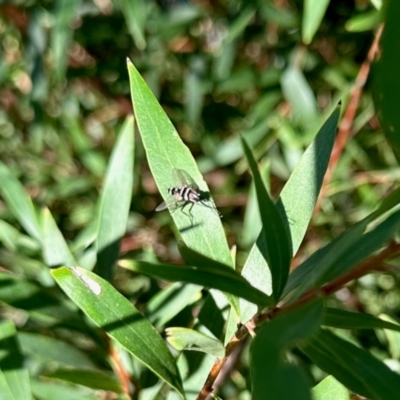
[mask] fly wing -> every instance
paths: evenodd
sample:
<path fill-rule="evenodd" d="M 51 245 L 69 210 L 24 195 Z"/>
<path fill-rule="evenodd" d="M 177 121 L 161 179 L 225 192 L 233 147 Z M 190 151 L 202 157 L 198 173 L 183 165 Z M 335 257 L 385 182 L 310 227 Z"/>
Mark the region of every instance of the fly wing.
<path fill-rule="evenodd" d="M 179 182 L 179 187 L 188 186 L 192 187 L 194 189 L 198 189 L 198 186 L 190 175 L 184 170 L 175 168 L 173 171 L 173 175 L 174 179 L 178 184 Z"/>
<path fill-rule="evenodd" d="M 180 202 L 181 200 L 177 198 L 174 198 L 169 201 L 164 202 L 160 204 L 160 205 L 156 207 L 155 211 L 157 212 L 162 211 L 168 208 L 169 207 L 174 205 Z"/>
<path fill-rule="evenodd" d="M 162 203 L 156 207 L 155 211 L 157 212 L 165 210 L 168 206 L 169 205 L 165 202 Z"/>

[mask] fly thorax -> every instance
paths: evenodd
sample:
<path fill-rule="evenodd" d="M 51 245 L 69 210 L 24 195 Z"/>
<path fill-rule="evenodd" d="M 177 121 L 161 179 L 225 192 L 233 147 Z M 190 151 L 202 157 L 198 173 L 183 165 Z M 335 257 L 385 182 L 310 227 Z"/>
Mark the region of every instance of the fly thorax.
<path fill-rule="evenodd" d="M 188 194 L 188 196 L 189 200 L 193 202 L 197 202 L 200 198 L 200 197 L 199 193 L 192 189 Z"/>

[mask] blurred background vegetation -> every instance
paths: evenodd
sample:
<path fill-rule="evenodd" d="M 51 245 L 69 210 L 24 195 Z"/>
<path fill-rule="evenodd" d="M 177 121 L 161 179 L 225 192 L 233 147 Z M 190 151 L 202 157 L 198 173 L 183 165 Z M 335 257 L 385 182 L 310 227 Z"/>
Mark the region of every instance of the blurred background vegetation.
<path fill-rule="evenodd" d="M 307 12 L 305 2 L 298 0 L 209 1 L 161 0 L 60 0 L 56 1 L 16 0 L 0 3 L 0 158 L 15 174 L 38 206 L 48 206 L 82 266 L 91 267 L 94 260 L 87 251 L 98 199 L 109 155 L 115 142 L 115 135 L 131 108 L 126 58 L 130 58 L 148 83 L 194 155 L 224 217 L 223 222 L 230 245 L 237 245 L 239 267 L 259 232 L 256 201 L 239 140 L 240 133 L 251 144 L 272 194 L 276 197 L 305 148 L 340 99 L 346 109 L 362 64 L 366 59 L 381 18 L 381 3 L 377 0 L 347 0 L 323 1 L 319 19 L 317 10 Z M 297 258 L 301 260 L 367 214 L 398 184 L 400 173 L 394 152 L 384 136 L 375 112 L 371 82 L 369 78 L 362 91 L 350 134 Z M 155 213 L 154 209 L 162 201 L 151 176 L 140 141 L 136 140 L 134 192 L 127 232 L 122 244 L 122 252 L 132 251 L 141 259 L 180 260 L 168 213 Z M 0 263 L 2 267 L 46 286 L 53 286 L 34 241 L 24 234 L 7 208 L 0 202 Z M 356 310 L 400 316 L 398 275 L 369 275 L 340 292 L 331 302 Z M 127 272 L 118 270 L 115 285 L 140 308 L 164 286 L 145 277 L 130 278 Z M 369 331 L 356 333 L 366 347 L 387 353 L 387 340 Z M 238 371 L 224 396 L 235 398 L 243 388 L 243 376 Z M 44 328 L 38 323 L 23 327 L 28 331 L 40 331 Z M 51 334 L 68 340 L 64 333 L 56 330 Z M 2 316 L 11 314 L 9 307 L 2 307 Z M 14 316 L 17 325 L 25 325 Z"/>

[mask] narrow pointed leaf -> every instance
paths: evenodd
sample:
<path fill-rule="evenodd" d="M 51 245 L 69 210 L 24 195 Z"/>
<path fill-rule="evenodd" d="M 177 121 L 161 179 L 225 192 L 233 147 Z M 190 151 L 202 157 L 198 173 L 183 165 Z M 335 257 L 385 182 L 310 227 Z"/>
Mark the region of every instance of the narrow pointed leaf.
<path fill-rule="evenodd" d="M 176 281 L 187 282 L 196 284 L 211 288 L 218 289 L 224 292 L 230 293 L 259 305 L 264 306 L 271 304 L 271 299 L 262 292 L 250 285 L 242 276 L 232 269 L 214 263 L 208 267 L 201 267 L 167 264 L 154 264 L 146 262 L 129 260 L 122 260 L 119 264 L 123 267 L 152 277 L 169 281 Z"/>
<path fill-rule="evenodd" d="M 400 357 L 400 333 L 396 332 L 391 329 L 384 329 L 384 332 L 388 345 L 390 357 L 394 359 L 399 359 Z M 391 317 L 385 314 L 380 314 L 380 318 L 390 323 L 395 323 L 393 324 L 398 325 L 398 321 Z"/>
<path fill-rule="evenodd" d="M 242 139 L 243 148 L 250 167 L 252 172 L 255 185 L 262 225 L 262 229 L 261 234 L 264 240 L 265 249 L 260 249 L 269 266 L 271 272 L 273 293 L 275 300 L 278 300 L 281 293 L 286 283 L 289 271 L 291 256 L 291 244 L 289 236 L 281 216 L 278 210 L 269 195 L 263 182 L 254 157 L 249 147 L 244 139 Z"/>
<path fill-rule="evenodd" d="M 23 332 L 19 332 L 18 337 L 23 353 L 29 355 L 30 358 L 53 363 L 55 365 L 66 367 L 82 368 L 95 370 L 96 366 L 89 356 L 74 345 L 47 335 L 34 333 Z"/>
<path fill-rule="evenodd" d="M 202 298 L 202 292 L 201 294 L 202 287 L 197 285 L 184 284 L 179 282 L 177 282 L 158 292 L 147 302 L 146 309 L 146 316 L 149 320 L 156 328 L 160 328 L 182 311 L 186 307 L 198 301 Z"/>
<path fill-rule="evenodd" d="M 76 400 L 98 400 L 98 394 L 95 398 L 95 394 L 89 393 L 87 388 L 79 386 L 74 386 L 70 384 L 60 381 L 42 380 L 37 379 L 32 381 L 32 391 L 36 399 L 46 399 L 69 400 L 73 399 Z"/>
<path fill-rule="evenodd" d="M 329 331 L 321 330 L 318 334 L 300 345 L 300 349 L 320 368 L 326 372 L 332 375 L 352 391 L 362 396 L 373 399 L 380 400 L 388 400 L 393 399 L 394 393 L 398 393 L 398 389 L 400 386 L 400 376 L 388 368 L 385 364 L 374 357 L 368 352 L 343 339 L 339 338 Z"/>
<path fill-rule="evenodd" d="M 44 262 L 50 266 L 57 266 L 64 265 L 73 266 L 77 264 L 62 234 L 48 209 L 43 209 L 42 214 L 42 245 Z"/>
<path fill-rule="evenodd" d="M 354 237 L 353 246 L 346 245 L 344 250 L 335 254 L 331 251 L 329 252 L 332 257 L 328 257 L 326 252 L 322 260 L 315 256 L 316 263 L 310 270 L 310 272 L 296 292 L 296 297 L 313 287 L 318 287 L 342 275 L 371 255 L 380 249 L 392 239 L 395 233 L 400 230 L 400 210 L 387 218 L 374 229 L 366 233 Z"/>
<path fill-rule="evenodd" d="M 167 341 L 176 349 L 180 351 L 185 350 L 197 351 L 206 353 L 214 356 L 218 358 L 223 358 L 225 354 L 225 349 L 222 343 L 218 340 L 202 333 L 191 329 L 176 327 L 171 327 L 166 329 L 167 337 Z"/>
<path fill-rule="evenodd" d="M 29 400 L 32 398 L 31 394 L 29 376 L 28 370 L 24 369 L 24 360 L 19 347 L 16 329 L 12 322 L 8 321 L 0 322 L 0 398 L 6 400 L 16 400 L 23 399 Z"/>
<path fill-rule="evenodd" d="M 304 44 L 309 44 L 312 40 L 322 21 L 324 15 L 329 4 L 330 0 L 305 0 L 304 4 L 304 8 L 302 26 L 302 36 Z"/>
<path fill-rule="evenodd" d="M 281 194 L 277 204 L 278 209 L 287 222 L 290 230 L 293 254 L 296 253 L 303 239 L 313 212 L 329 161 L 335 137 L 341 107 L 337 107 L 323 125 L 312 143 L 307 149 L 292 173 Z M 261 232 L 256 243 L 253 247 L 243 268 L 243 276 L 258 288 L 268 294 L 272 291 L 270 274 L 268 265 L 262 256 L 259 249 L 266 246 Z M 243 304 L 241 310 L 242 322 L 247 321 L 257 311 L 254 307 Z M 290 285 L 295 283 L 291 273 L 288 284 Z M 285 295 L 290 291 L 286 288 L 284 294 Z M 295 274 L 299 273 L 296 268 Z"/>
<path fill-rule="evenodd" d="M 361 251 L 366 251 L 370 253 L 380 246 L 378 243 L 373 243 L 373 248 L 358 248 L 359 244 L 368 225 L 398 205 L 400 201 L 400 188 L 398 188 L 386 198 L 376 210 L 368 216 L 351 227 L 324 247 L 313 254 L 290 274 L 288 282 L 284 292 L 284 296 L 291 292 L 295 288 L 301 284 L 303 287 L 296 292 L 296 298 L 306 290 L 311 287 L 314 280 L 310 279 L 312 273 L 316 279 L 315 272 L 320 264 L 324 270 L 330 270 L 332 265 L 337 264 L 340 257 L 347 259 L 346 254 L 356 255 Z M 359 251 L 353 254 L 353 248 L 357 248 Z M 383 231 L 384 237 L 388 232 Z M 384 238 L 381 236 L 378 241 Z M 396 225 L 391 227 L 396 229 Z M 389 231 L 389 237 L 392 235 Z M 354 264 L 354 259 L 351 260 Z"/>
<path fill-rule="evenodd" d="M 118 4 L 124 16 L 128 30 L 138 49 L 142 50 L 146 48 L 145 27 L 145 23 L 148 16 L 148 7 L 149 3 L 144 0 L 137 0 L 133 1 L 125 0 L 117 0 L 115 4 Z"/>
<path fill-rule="evenodd" d="M 222 269 L 222 273 L 225 274 L 225 268 L 229 267 L 213 260 L 203 255 L 198 253 L 183 245 L 180 245 L 179 248 L 181 255 L 185 259 L 187 264 L 192 265 L 200 269 L 215 269 L 215 271 Z M 225 292 L 224 294 L 235 312 L 236 316 L 240 316 L 239 299 L 231 294 Z M 237 274 L 233 275 L 237 277 Z M 227 273 L 230 274 L 230 272 Z"/>
<path fill-rule="evenodd" d="M 11 172 L 6 165 L 0 163 L 0 192 L 8 207 L 11 212 L 25 230 L 26 232 L 39 241 L 41 237 L 39 224 L 35 209 L 31 200 L 24 188 L 14 175 Z"/>
<path fill-rule="evenodd" d="M 179 374 L 175 362 L 164 341 L 157 331 L 143 315 L 123 296 L 119 293 L 106 281 L 92 273 L 79 268 L 79 274 L 86 276 L 85 280 L 74 274 L 70 268 L 63 267 L 52 271 L 53 276 L 64 291 L 82 310 L 88 317 L 110 336 L 122 345 L 128 351 L 163 380 L 183 395 L 183 392 Z M 89 281 L 93 281 L 102 288 L 99 294 L 95 294 L 90 288 Z"/>
<path fill-rule="evenodd" d="M 400 325 L 386 321 L 369 314 L 352 312 L 345 310 L 327 307 L 325 310 L 322 325 L 329 326 L 337 328 L 346 329 L 385 329 L 397 331 L 400 331 Z"/>
<path fill-rule="evenodd" d="M 82 369 L 61 369 L 61 368 L 49 373 L 48 373 L 43 376 L 50 378 L 62 380 L 68 382 L 75 384 L 81 385 L 98 390 L 111 391 L 118 393 L 122 393 L 122 389 L 118 380 L 114 377 L 101 371 Z"/>
<path fill-rule="evenodd" d="M 384 16 L 384 27 L 380 43 L 380 56 L 375 66 L 374 81 L 373 79 L 374 101 L 375 105 L 382 129 L 398 161 L 400 160 L 400 138 L 398 134 L 400 127 L 400 114 L 397 107 L 398 99 L 397 93 L 400 91 L 400 82 L 398 79 L 398 73 L 400 66 L 400 61 L 397 56 L 400 51 L 400 42 L 398 39 L 398 23 L 400 16 L 400 2 L 396 1 L 382 2 L 382 9 Z"/>
<path fill-rule="evenodd" d="M 50 36 L 50 45 L 54 59 L 55 73 L 56 78 L 59 80 L 64 78 L 65 74 L 68 56 L 68 50 L 70 49 L 73 38 L 73 30 L 71 30 L 71 25 L 76 17 L 76 10 L 80 9 L 82 0 L 77 0 L 67 1 L 59 1 L 55 3 L 55 9 L 53 12 L 53 22 L 52 29 L 49 30 Z"/>
<path fill-rule="evenodd" d="M 292 242 L 293 252 L 295 255 L 304 237 L 314 210 L 329 162 L 336 134 L 340 111 L 340 105 L 338 105 L 323 125 L 313 141 L 304 153 L 290 176 L 281 193 L 277 205 L 286 217 L 289 224 Z"/>
<path fill-rule="evenodd" d="M 316 98 L 303 72 L 296 65 L 291 65 L 281 74 L 281 85 L 284 96 L 291 105 L 295 121 L 306 131 L 313 129 L 318 121 L 318 114 Z"/>
<path fill-rule="evenodd" d="M 196 183 L 200 190 L 208 193 L 209 190 L 198 169 L 194 159 L 186 145 L 182 141 L 171 122 L 143 79 L 129 60 L 128 69 L 130 81 L 132 101 L 136 119 L 146 153 L 150 168 L 161 195 L 167 201 L 168 197 L 167 188 L 176 186 L 173 177 L 173 169 L 179 169 L 186 171 Z M 192 209 L 193 221 L 179 209 L 172 213 L 172 217 L 181 234 L 182 239 L 186 246 L 210 258 L 228 266 L 232 266 L 232 262 L 224 231 L 219 216 L 210 208 L 197 204 Z"/>
<path fill-rule="evenodd" d="M 329 377 L 324 378 L 321 382 L 312 389 L 313 400 L 349 400 L 351 399 L 349 390 L 339 382 L 332 376 L 327 376 Z"/>
<path fill-rule="evenodd" d="M 109 280 L 113 274 L 113 268 L 118 257 L 120 246 L 120 242 L 126 230 L 129 211 L 132 193 L 133 177 L 134 144 L 133 123 L 133 118 L 129 116 L 122 127 L 111 156 L 104 185 L 100 202 L 99 222 L 97 241 L 97 267 L 100 275 Z"/>
<path fill-rule="evenodd" d="M 285 296 L 300 285 L 304 285 L 302 288 L 296 291 L 296 297 L 300 296 L 309 287 L 308 280 L 309 277 L 313 272 L 317 265 L 326 265 L 326 263 L 344 253 L 352 248 L 362 235 L 370 220 L 364 219 L 353 226 L 332 241 L 327 245 L 314 253 L 291 273 L 283 295 Z"/>

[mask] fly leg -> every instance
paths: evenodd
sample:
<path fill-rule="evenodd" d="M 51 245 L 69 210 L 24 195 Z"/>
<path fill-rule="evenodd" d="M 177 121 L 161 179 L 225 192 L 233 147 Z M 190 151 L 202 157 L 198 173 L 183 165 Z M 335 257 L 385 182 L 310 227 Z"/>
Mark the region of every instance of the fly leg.
<path fill-rule="evenodd" d="M 216 214 L 221 218 L 224 216 L 219 212 L 219 211 L 210 201 L 206 199 L 202 199 L 201 201 L 200 199 L 200 203 L 207 208 L 211 209 Z"/>
<path fill-rule="evenodd" d="M 191 201 L 185 201 L 185 202 L 181 209 L 182 213 L 190 218 L 191 224 L 193 227 L 193 216 L 192 212 L 191 212 L 195 203 Z M 188 212 L 189 213 L 184 212 L 185 207 L 190 204 L 190 206 Z"/>
<path fill-rule="evenodd" d="M 177 202 L 176 204 L 175 202 L 174 207 L 174 208 L 170 210 L 170 212 L 171 214 L 175 212 L 178 208 L 180 208 Z"/>

